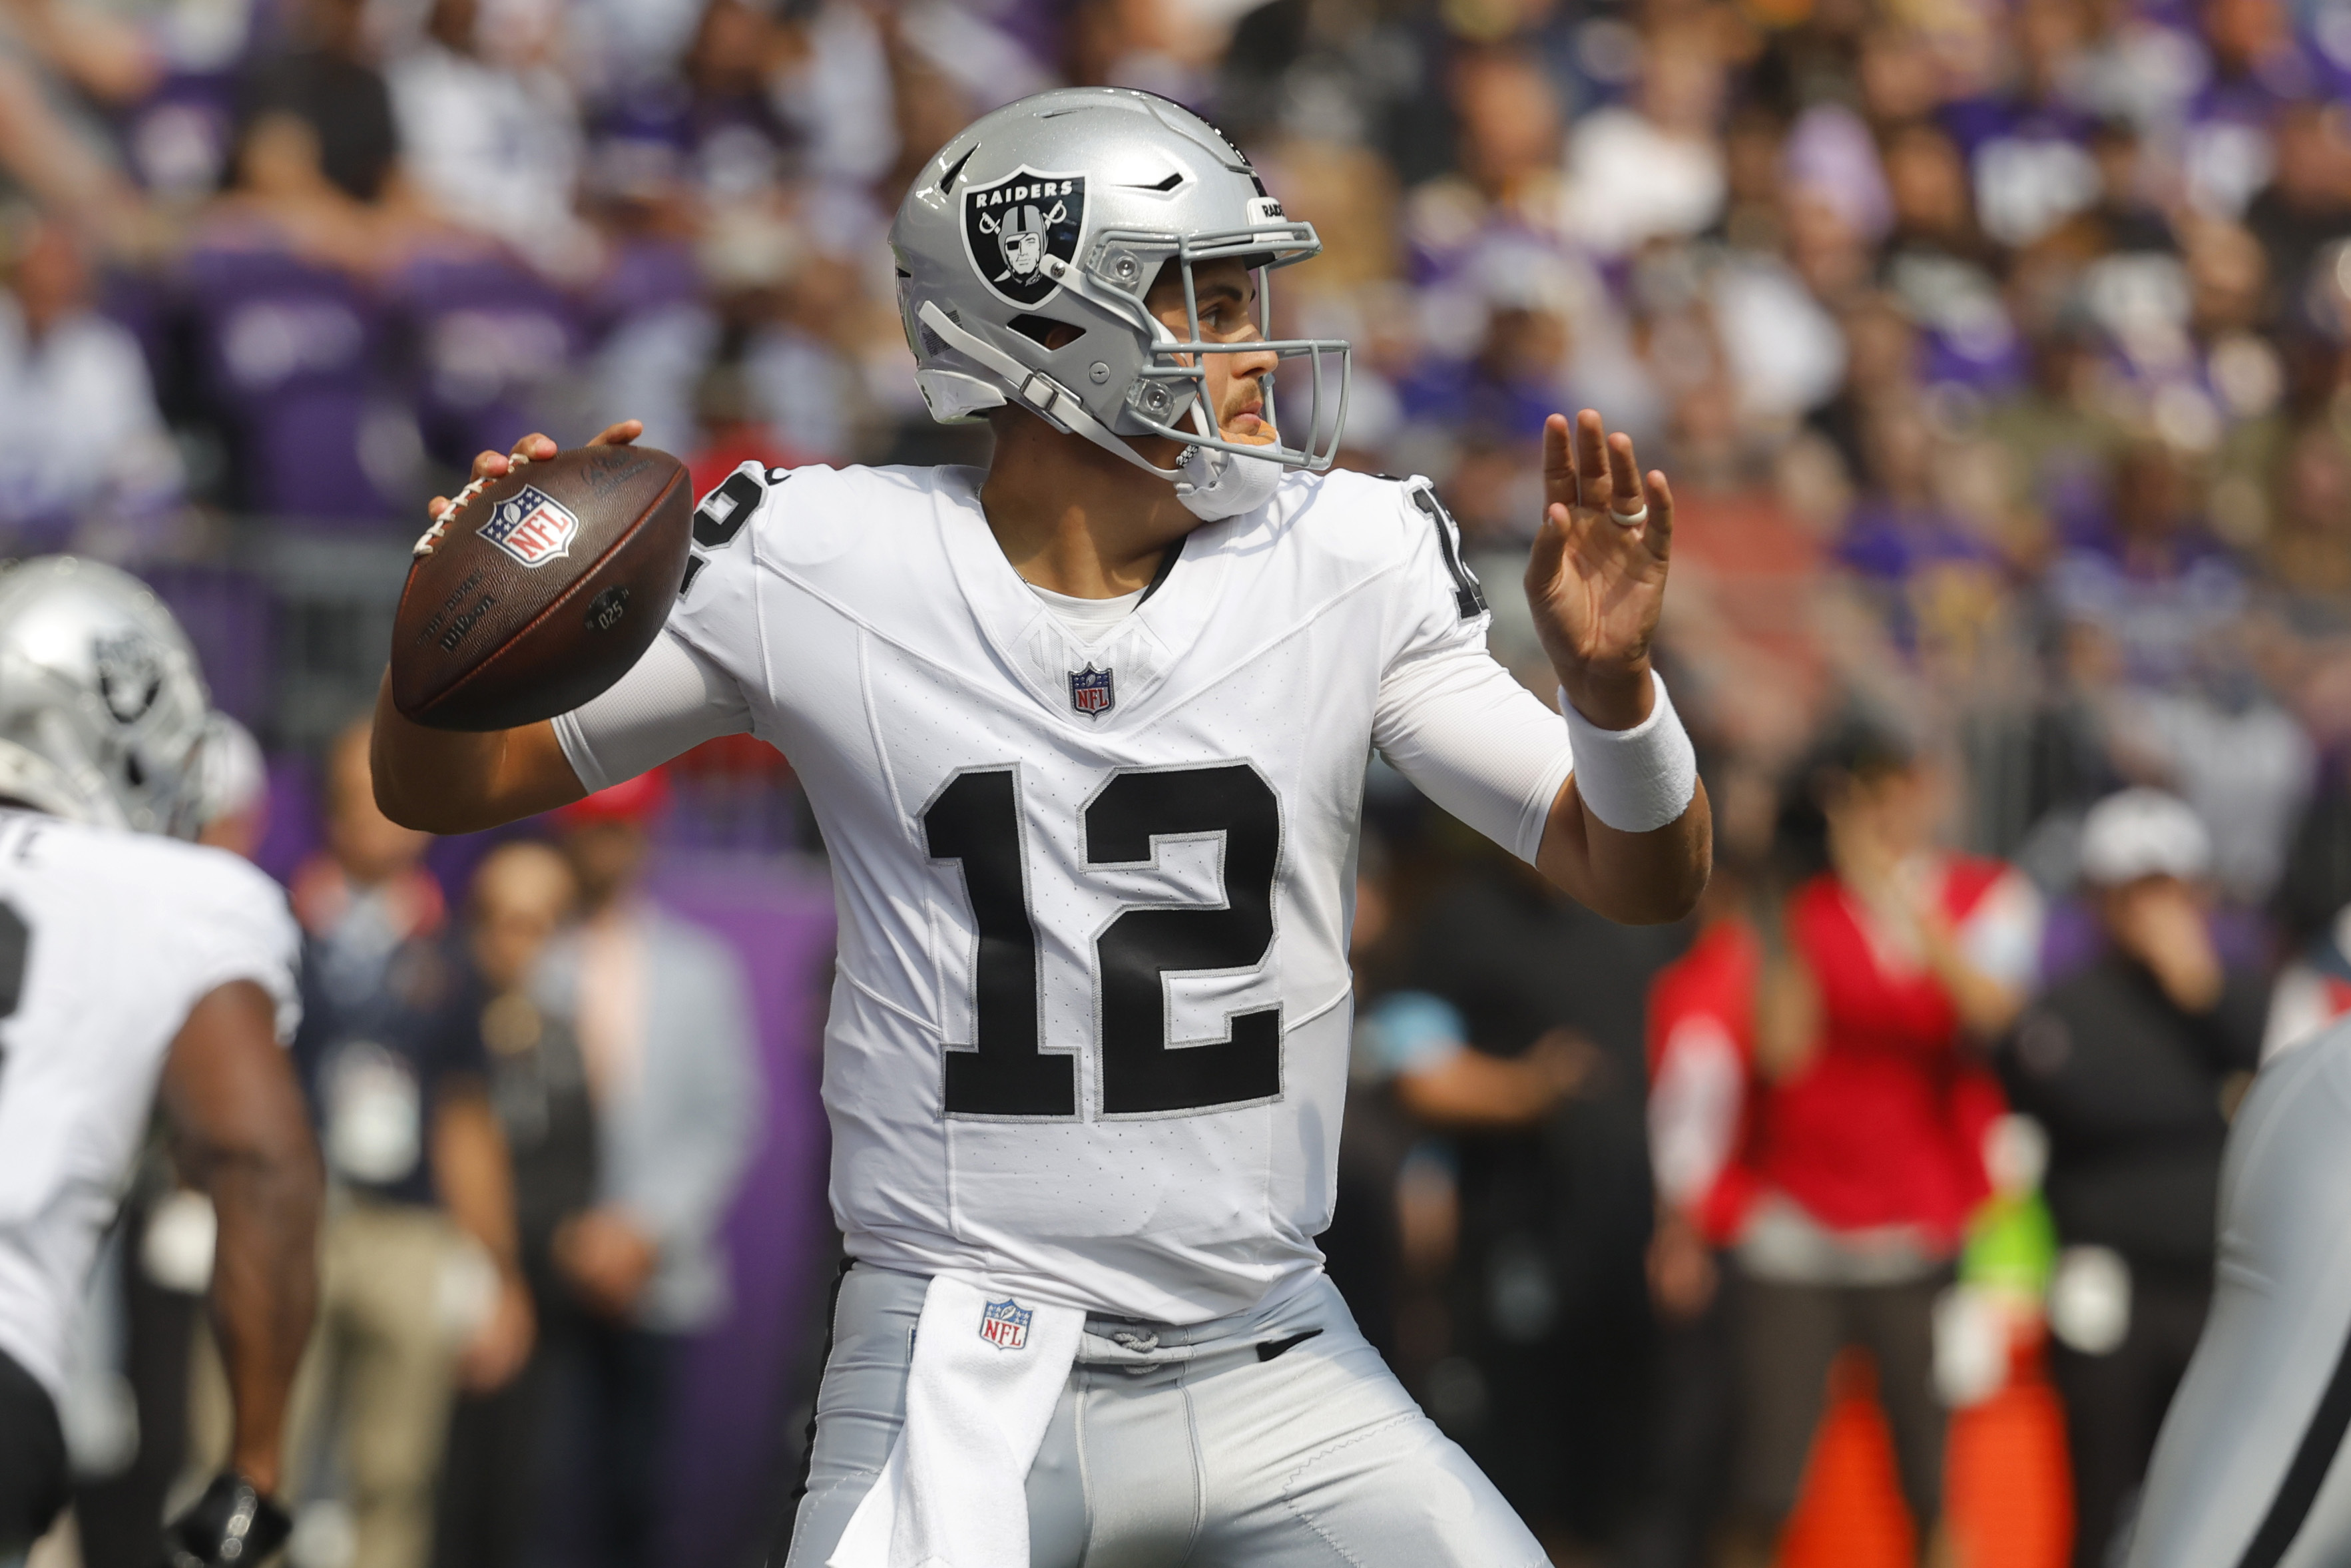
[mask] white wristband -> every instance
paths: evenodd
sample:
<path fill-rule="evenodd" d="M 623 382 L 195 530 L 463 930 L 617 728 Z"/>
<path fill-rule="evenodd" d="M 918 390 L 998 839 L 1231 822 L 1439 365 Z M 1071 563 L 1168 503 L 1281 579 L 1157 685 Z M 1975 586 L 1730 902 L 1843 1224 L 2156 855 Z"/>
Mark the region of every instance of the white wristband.
<path fill-rule="evenodd" d="M 1648 832 L 1678 820 L 1697 793 L 1698 772 L 1694 747 L 1673 706 L 1662 678 L 1652 672 L 1654 700 L 1651 715 L 1631 729 L 1609 730 L 1595 726 L 1577 710 L 1562 687 L 1558 702 L 1570 731 L 1573 758 L 1573 769 L 1582 800 L 1602 822 L 1623 832 Z"/>

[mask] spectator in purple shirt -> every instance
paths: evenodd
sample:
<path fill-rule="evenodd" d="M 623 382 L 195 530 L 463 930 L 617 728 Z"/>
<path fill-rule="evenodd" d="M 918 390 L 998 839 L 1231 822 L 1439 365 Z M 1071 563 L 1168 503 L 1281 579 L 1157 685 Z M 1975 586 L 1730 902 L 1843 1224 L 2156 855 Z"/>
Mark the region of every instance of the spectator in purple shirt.
<path fill-rule="evenodd" d="M 2125 681 L 2151 686 L 2189 677 L 2210 641 L 2239 616 L 2247 601 L 2243 578 L 2199 525 L 2180 456 L 2160 443 L 2148 441 L 2131 448 L 2117 465 L 2107 528 L 2060 559 L 2050 579 L 2051 596 L 2065 620 L 2100 635 L 2114 649 Z"/>
<path fill-rule="evenodd" d="M 1862 434 L 1869 486 L 1855 504 L 1836 549 L 1837 559 L 1876 591 L 1897 643 L 1913 653 L 1955 630 L 1954 618 L 1972 623 L 1990 611 L 2003 592 L 1998 552 L 1941 504 L 1934 485 L 1936 436 L 1923 409 L 1914 402 L 1886 404 L 1865 413 Z"/>

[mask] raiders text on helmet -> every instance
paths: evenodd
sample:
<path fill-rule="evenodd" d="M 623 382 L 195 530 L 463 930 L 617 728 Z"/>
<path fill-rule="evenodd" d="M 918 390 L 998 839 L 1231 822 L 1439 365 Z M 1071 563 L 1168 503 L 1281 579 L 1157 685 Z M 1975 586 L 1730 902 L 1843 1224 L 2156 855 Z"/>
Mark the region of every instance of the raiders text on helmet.
<path fill-rule="evenodd" d="M 193 651 L 176 620 L 146 586 L 113 567 L 70 557 L 49 557 L 0 570 L 0 797 L 84 822 L 185 835 L 195 830 L 198 766 L 210 704 Z"/>
<path fill-rule="evenodd" d="M 1150 435 L 1319 470 L 1330 465 L 1343 421 L 1349 346 L 1337 339 L 1206 342 L 1200 329 L 1193 270 L 1204 261 L 1238 257 L 1257 272 L 1260 333 L 1271 332 L 1266 270 L 1311 257 L 1322 246 L 1311 225 L 1286 218 L 1241 153 L 1204 120 L 1168 100 L 1129 89 L 1085 87 L 1039 94 L 986 115 L 953 140 L 926 166 L 900 207 L 893 231 L 904 326 L 918 362 L 917 379 L 933 417 L 947 423 L 1011 402 L 1183 486 L 1191 474 L 1150 464 L 1120 436 Z M 1312 402 L 1299 441 L 1263 445 L 1229 443 L 1217 429 L 1206 396 L 1205 355 L 1264 351 L 1309 362 Z M 1145 296 L 1169 263 L 1181 269 L 1189 329 L 1179 339 L 1144 307 Z M 1045 347 L 1054 327 L 1074 328 L 1078 335 L 1057 350 Z M 1277 428 L 1270 376 L 1264 382 L 1264 420 Z"/>

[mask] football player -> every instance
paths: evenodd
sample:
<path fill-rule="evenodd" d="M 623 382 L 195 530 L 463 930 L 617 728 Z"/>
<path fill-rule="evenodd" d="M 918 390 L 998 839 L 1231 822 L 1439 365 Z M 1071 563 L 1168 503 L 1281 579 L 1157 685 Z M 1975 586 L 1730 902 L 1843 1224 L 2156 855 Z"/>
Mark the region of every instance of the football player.
<path fill-rule="evenodd" d="M 2351 1490 L 2341 1458 L 2351 1427 L 2351 1024 L 2338 1022 L 2264 1065 L 2236 1114 L 2221 1160 L 2217 1268 L 2210 1311 L 2186 1374 L 2165 1415 L 2130 1535 L 2129 1568 L 2329 1568 L 2351 1561 Z"/>
<path fill-rule="evenodd" d="M 2351 1022 L 2338 1021 L 2264 1063 L 2237 1112 L 2221 1157 L 2217 1265 L 2210 1315 L 2162 1424 L 2130 1536 L 2128 1568 L 2331 1568 L 2351 1561 L 2351 1479 L 2342 1459 L 2351 1430 Z"/>
<path fill-rule="evenodd" d="M 1410 1402 L 1323 1277 L 1313 1239 L 1329 1222 L 1350 1033 L 1349 920 L 1364 763 L 1375 748 L 1446 808 L 1613 918 L 1667 922 L 1687 912 L 1707 877 L 1710 823 L 1687 740 L 1648 664 L 1671 543 L 1671 493 L 1592 412 L 1545 429 L 1547 506 L 1526 586 L 1562 691 L 1556 714 L 1487 654 L 1485 597 L 1428 483 L 1329 472 L 1345 396 L 1344 343 L 1271 340 L 1266 275 L 1320 250 L 1216 130 L 1170 102 L 1128 90 L 1079 88 L 1027 99 L 977 120 L 925 165 L 893 228 L 903 319 L 932 414 L 992 424 L 990 468 L 738 469 L 701 503 L 687 582 L 653 649 L 609 693 L 551 722 L 481 737 L 422 729 L 380 701 L 374 760 L 379 798 L 393 818 L 442 832 L 478 829 L 575 800 L 719 735 L 749 730 L 790 757 L 831 851 L 841 918 L 823 1090 L 833 1127 L 832 1204 L 853 1262 L 841 1280 L 790 1564 L 1134 1563 L 1536 1565 L 1542 1550 L 1490 1485 Z M 1287 360 L 1314 390 L 1302 417 L 1276 419 L 1272 372 Z"/>
<path fill-rule="evenodd" d="M 183 1171 L 210 1194 L 218 1226 L 210 1300 L 235 1408 L 230 1467 L 169 1530 L 167 1552 L 174 1567 L 260 1562 L 287 1539 L 289 1521 L 275 1500 L 283 1410 L 311 1319 L 321 1175 L 299 1089 L 283 1048 L 298 1019 L 298 936 L 281 890 L 234 853 L 176 841 L 196 831 L 208 697 L 188 643 L 170 612 L 138 581 L 98 562 L 48 557 L 0 572 L 0 1565 L 15 1565 L 67 1502 L 68 1468 L 57 1410 L 85 1281 L 160 1099 Z"/>

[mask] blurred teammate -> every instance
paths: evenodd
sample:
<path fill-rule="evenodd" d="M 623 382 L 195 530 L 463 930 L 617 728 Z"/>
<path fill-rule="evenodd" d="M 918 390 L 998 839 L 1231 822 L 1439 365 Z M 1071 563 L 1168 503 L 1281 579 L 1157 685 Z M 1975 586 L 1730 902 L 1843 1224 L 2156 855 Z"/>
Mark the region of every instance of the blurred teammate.
<path fill-rule="evenodd" d="M 2232 1123 L 2220 1161 L 2217 1258 L 2209 1317 L 2158 1438 L 2130 1542 L 2129 1568 L 2324 1568 L 2351 1561 L 2351 1490 L 2341 1458 L 2351 1422 L 2351 1025 L 2338 1019 L 2304 1041 L 2288 1044 L 2262 1069 Z"/>
<path fill-rule="evenodd" d="M 266 760 L 254 736 L 232 716 L 215 711 L 206 722 L 198 786 L 198 842 L 225 849 L 250 861 L 255 858 L 269 825 L 270 789 Z"/>
<path fill-rule="evenodd" d="M 282 1047 L 297 1019 L 297 932 L 277 886 L 229 852 L 171 841 L 195 827 L 207 695 L 180 627 L 145 588 L 110 567 L 55 557 L 0 574 L 0 1564 L 15 1565 L 63 1505 L 68 1475 L 57 1408 L 81 1288 L 158 1100 L 176 1136 L 182 1169 L 208 1191 L 219 1220 L 211 1300 L 235 1410 L 228 1468 L 171 1530 L 173 1565 L 256 1563 L 284 1542 L 289 1523 L 277 1502 L 283 1411 L 313 1308 L 319 1171 L 298 1086 Z"/>
<path fill-rule="evenodd" d="M 555 722 L 481 737 L 422 729 L 380 704 L 376 789 L 394 816 L 441 831 L 486 825 L 570 800 L 722 734 L 751 730 L 791 757 L 832 854 L 842 933 L 825 1055 L 836 1210 L 855 1265 L 842 1279 L 792 1568 L 938 1560 L 986 1568 L 1115 1561 L 1533 1567 L 1544 1553 L 1490 1484 L 1414 1405 L 1347 1317 L 1311 1239 L 1328 1223 L 1349 1046 L 1348 909 L 1365 757 L 1375 747 L 1426 792 L 1598 911 L 1630 922 L 1677 919 L 1703 886 L 1710 830 L 1688 742 L 1648 664 L 1671 540 L 1671 495 L 1591 413 L 1546 427 L 1547 509 L 1527 589 L 1567 706 L 1564 723 L 1487 653 L 1485 600 L 1428 486 L 1322 470 L 1337 438 L 1344 344 L 1266 341 L 1265 272 L 1320 250 L 1213 128 L 1162 99 L 1090 88 L 1023 99 L 960 133 L 920 173 L 893 231 L 909 341 L 935 417 L 988 416 L 998 443 L 987 474 L 955 469 L 738 470 L 702 504 L 696 560 L 665 636 L 611 692 Z M 1312 360 L 1316 413 L 1278 429 L 1270 385 L 1280 359 Z"/>

